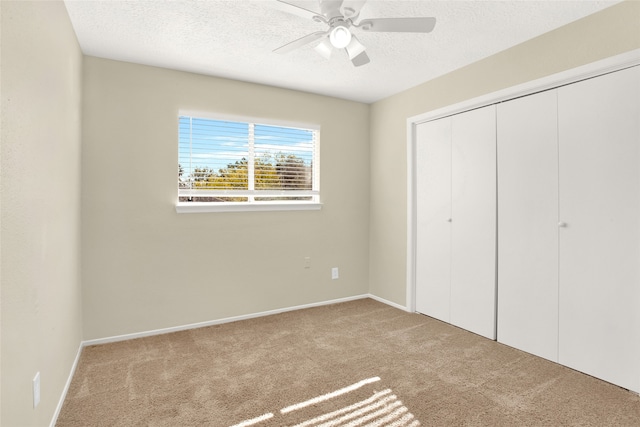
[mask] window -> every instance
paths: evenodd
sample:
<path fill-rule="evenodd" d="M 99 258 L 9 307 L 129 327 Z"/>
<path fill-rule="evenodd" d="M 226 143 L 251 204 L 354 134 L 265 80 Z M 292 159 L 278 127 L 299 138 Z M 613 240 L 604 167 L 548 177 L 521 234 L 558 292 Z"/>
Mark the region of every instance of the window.
<path fill-rule="evenodd" d="M 198 117 L 185 114 L 179 116 L 178 197 L 177 212 L 198 211 L 299 209 L 319 209 L 319 128 L 307 126 L 285 126 L 247 121 L 236 121 Z"/>

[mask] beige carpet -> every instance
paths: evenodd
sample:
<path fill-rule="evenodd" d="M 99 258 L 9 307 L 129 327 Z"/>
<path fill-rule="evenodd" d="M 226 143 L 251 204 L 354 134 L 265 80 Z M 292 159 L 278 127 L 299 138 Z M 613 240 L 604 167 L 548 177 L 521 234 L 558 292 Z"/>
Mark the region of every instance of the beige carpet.
<path fill-rule="evenodd" d="M 418 314 L 410 314 L 369 299 L 355 301 L 147 338 L 85 348 L 57 423 L 58 427 L 73 426 L 367 426 L 640 426 L 640 397 L 610 384 Z"/>

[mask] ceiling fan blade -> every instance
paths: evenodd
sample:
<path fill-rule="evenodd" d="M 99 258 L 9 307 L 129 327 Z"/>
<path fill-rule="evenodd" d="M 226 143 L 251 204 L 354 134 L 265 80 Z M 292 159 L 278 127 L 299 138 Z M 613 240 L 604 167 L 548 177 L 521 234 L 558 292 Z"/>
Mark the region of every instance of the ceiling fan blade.
<path fill-rule="evenodd" d="M 350 43 L 345 48 L 348 54 L 350 60 L 352 60 L 357 57 L 364 52 L 365 52 L 365 46 L 361 44 L 354 34 L 352 37 Z"/>
<path fill-rule="evenodd" d="M 284 12 L 299 16 L 306 19 L 312 19 L 317 16 L 320 16 L 321 14 L 313 11 L 288 2 L 283 0 L 277 0 L 273 3 L 275 8 Z"/>
<path fill-rule="evenodd" d="M 320 9 L 322 14 L 329 20 L 334 17 L 341 16 L 341 7 L 344 0 L 320 0 Z"/>
<path fill-rule="evenodd" d="M 367 0 L 344 0 L 342 4 L 341 11 L 343 16 L 348 19 L 356 20 L 359 15 L 362 8 Z"/>
<path fill-rule="evenodd" d="M 367 19 L 361 21 L 356 25 L 365 31 L 378 32 L 417 32 L 426 33 L 431 32 L 434 28 L 436 23 L 436 19 L 432 17 L 412 17 L 408 18 L 389 18 Z"/>
<path fill-rule="evenodd" d="M 313 42 L 329 34 L 325 31 L 319 31 L 307 35 L 284 45 L 274 50 L 273 52 L 282 54 L 287 53 L 301 47 Z"/>
<path fill-rule="evenodd" d="M 328 38 L 326 38 L 318 44 L 315 48 L 316 52 L 317 52 L 326 59 L 328 60 L 331 58 L 332 50 L 333 52 L 333 47 L 330 42 Z"/>
<path fill-rule="evenodd" d="M 351 60 L 352 64 L 357 67 L 364 65 L 370 62 L 370 60 L 367 54 L 364 51 L 352 59 Z"/>

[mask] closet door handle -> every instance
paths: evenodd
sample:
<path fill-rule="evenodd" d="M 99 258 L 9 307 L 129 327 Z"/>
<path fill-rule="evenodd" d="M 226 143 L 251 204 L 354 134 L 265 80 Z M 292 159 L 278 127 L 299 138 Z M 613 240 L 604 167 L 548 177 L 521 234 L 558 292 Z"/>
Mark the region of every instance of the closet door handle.
<path fill-rule="evenodd" d="M 559 222 L 558 225 L 558 227 L 563 228 L 567 228 L 568 226 L 569 225 L 565 222 Z"/>
<path fill-rule="evenodd" d="M 447 222 L 451 223 L 452 222 L 452 218 L 448 218 L 447 221 Z"/>

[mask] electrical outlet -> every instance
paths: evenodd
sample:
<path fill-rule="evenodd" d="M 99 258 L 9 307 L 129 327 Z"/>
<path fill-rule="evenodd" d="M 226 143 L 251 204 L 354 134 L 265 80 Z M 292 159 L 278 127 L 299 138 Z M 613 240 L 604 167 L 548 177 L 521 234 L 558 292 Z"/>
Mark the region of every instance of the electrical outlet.
<path fill-rule="evenodd" d="M 334 280 L 339 278 L 339 271 L 338 267 L 333 267 L 331 271 L 333 281 Z"/>
<path fill-rule="evenodd" d="M 304 260 L 304 268 L 307 269 L 311 268 L 311 258 L 309 257 L 305 257 Z"/>
<path fill-rule="evenodd" d="M 37 372 L 32 382 L 33 382 L 33 407 L 36 408 L 40 402 L 40 372 Z"/>

